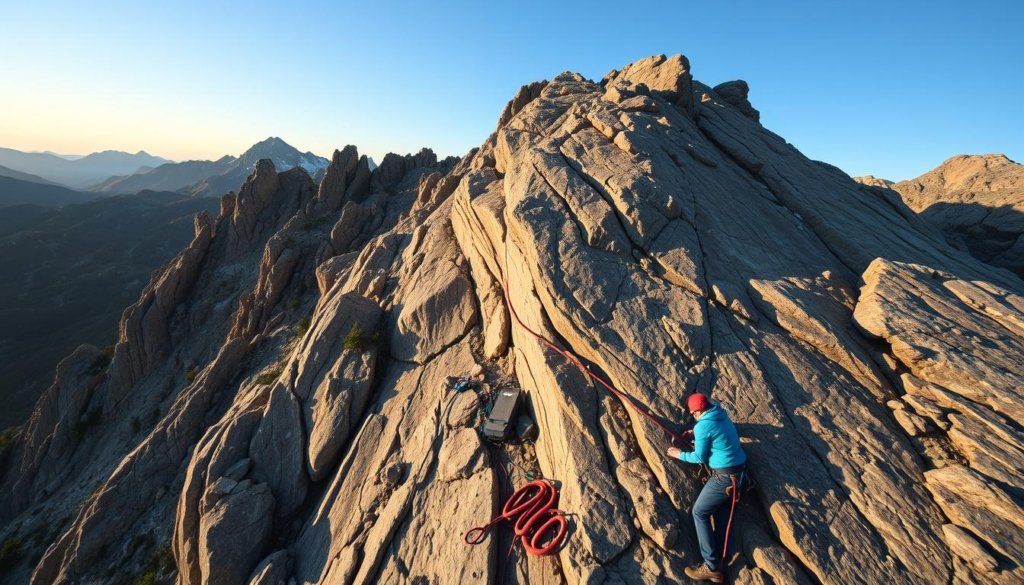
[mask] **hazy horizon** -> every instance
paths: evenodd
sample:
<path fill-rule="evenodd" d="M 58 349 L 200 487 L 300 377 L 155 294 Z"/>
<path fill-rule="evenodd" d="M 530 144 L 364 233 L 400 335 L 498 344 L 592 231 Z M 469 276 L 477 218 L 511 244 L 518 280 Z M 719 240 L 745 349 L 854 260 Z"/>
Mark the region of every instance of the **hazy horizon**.
<path fill-rule="evenodd" d="M 6 90 L 0 97 L 0 147 L 78 155 L 107 150 L 147 153 L 177 161 L 235 156 L 269 136 L 278 136 L 301 151 L 326 156 L 349 143 L 378 160 L 387 152 L 408 153 L 429 146 L 440 156 L 463 155 L 492 132 L 502 108 L 522 85 L 572 69 L 593 80 L 636 59 L 659 53 L 687 55 L 696 79 L 710 85 L 737 78 L 749 81 L 751 103 L 762 112 L 762 123 L 810 156 L 838 166 L 851 175 L 870 174 L 895 180 L 918 176 L 955 154 L 1003 153 L 1017 161 L 1024 155 L 1024 87 L 1015 73 L 1024 70 L 1024 45 L 1018 33 L 1024 11 L 1018 3 L 999 1 L 964 6 L 952 1 L 822 6 L 812 2 L 790 2 L 783 6 L 741 2 L 727 6 L 653 3 L 625 18 L 617 3 L 543 4 L 524 1 L 514 11 L 462 2 L 440 7 L 392 2 L 373 5 L 311 2 L 283 8 L 272 3 L 180 3 L 173 6 L 108 5 L 106 9 L 64 1 L 12 5 L 0 27 L 0 46 L 7 57 L 0 67 Z"/>

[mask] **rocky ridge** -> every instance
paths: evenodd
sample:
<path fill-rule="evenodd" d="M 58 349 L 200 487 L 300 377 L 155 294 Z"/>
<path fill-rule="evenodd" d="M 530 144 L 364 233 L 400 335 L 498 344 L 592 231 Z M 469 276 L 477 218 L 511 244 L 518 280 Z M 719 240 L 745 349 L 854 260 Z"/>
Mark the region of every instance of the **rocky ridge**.
<path fill-rule="evenodd" d="M 686 58 L 657 56 L 630 65 L 595 83 L 571 72 L 523 87 L 502 113 L 495 134 L 460 160 L 438 161 L 431 152 L 385 157 L 374 171 L 352 146 L 335 153 L 319 187 L 299 168 L 280 174 L 261 161 L 237 194 L 225 195 L 218 217 L 199 216 L 194 241 L 157 275 L 122 320 L 120 341 L 108 366 L 87 346 L 68 357 L 4 462 L 3 536 L 26 542 L 37 533 L 41 555 L 9 574 L 36 584 L 110 581 L 154 567 L 156 580 L 188 583 L 530 582 L 559 583 L 687 582 L 681 570 L 697 554 L 689 508 L 700 474 L 666 458 L 667 436 L 513 323 L 504 295 L 526 325 L 569 347 L 617 386 L 676 429 L 687 394 L 699 390 L 724 403 L 739 424 L 759 488 L 739 506 L 731 576 L 736 583 L 1013 583 L 1024 577 L 1020 417 L 1024 383 L 1024 283 L 948 244 L 899 200 L 806 157 L 760 124 L 741 81 L 710 88 L 693 79 Z M 475 548 L 462 544 L 461 533 L 494 517 L 505 482 L 498 465 L 518 461 L 560 484 L 560 508 L 571 514 L 571 536 L 555 557 L 506 556 L 505 541 L 496 534 Z M 445 378 L 484 369 L 489 385 L 518 383 L 541 432 L 533 445 L 488 447 L 475 430 L 476 394 L 451 395 Z M 165 544 L 173 549 L 173 567 L 152 564 Z"/>
<path fill-rule="evenodd" d="M 1012 271 L 1024 278 L 1024 166 L 1000 154 L 958 155 L 947 160 L 931 171 L 911 180 L 894 182 L 869 176 L 855 178 L 860 182 L 897 191 L 905 204 L 941 231 L 951 245 L 966 250 L 983 261 Z"/>

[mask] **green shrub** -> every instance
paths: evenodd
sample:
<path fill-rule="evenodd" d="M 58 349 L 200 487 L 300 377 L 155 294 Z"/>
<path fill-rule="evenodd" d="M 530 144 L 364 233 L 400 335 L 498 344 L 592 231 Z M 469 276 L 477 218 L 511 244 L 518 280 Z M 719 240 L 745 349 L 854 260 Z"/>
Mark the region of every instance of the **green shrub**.
<path fill-rule="evenodd" d="M 363 345 L 363 331 L 360 325 L 355 323 L 343 340 L 344 349 L 353 351 L 362 349 Z"/>
<path fill-rule="evenodd" d="M 343 342 L 345 350 L 358 351 L 362 351 L 372 346 L 379 346 L 382 342 L 381 336 L 379 332 L 375 332 L 370 335 L 366 335 L 359 323 L 355 323 L 345 337 Z"/>
<path fill-rule="evenodd" d="M 169 573 L 177 569 L 174 556 L 170 545 L 159 548 L 154 554 L 154 558 L 161 573 Z"/>
<path fill-rule="evenodd" d="M 13 537 L 9 537 L 0 546 L 0 574 L 4 573 L 11 569 L 22 557 L 21 541 Z"/>
<path fill-rule="evenodd" d="M 133 585 L 155 585 L 157 577 L 157 571 L 154 569 L 147 569 L 146 571 L 137 577 L 133 583 Z"/>
<path fill-rule="evenodd" d="M 102 349 L 99 354 L 95 359 L 92 365 L 92 370 L 104 370 L 111 362 L 114 355 L 116 344 L 110 344 Z"/>
<path fill-rule="evenodd" d="M 301 337 L 305 335 L 309 330 L 311 326 L 311 317 L 306 317 L 298 323 L 295 333 L 295 337 Z"/>
<path fill-rule="evenodd" d="M 282 367 L 278 365 L 256 377 L 256 384 L 267 385 L 272 384 L 280 375 L 282 371 Z"/>
<path fill-rule="evenodd" d="M 155 585 L 159 576 L 163 575 L 167 575 L 176 570 L 176 565 L 170 545 L 158 549 L 152 554 L 148 560 L 144 571 L 134 580 L 133 585 Z"/>
<path fill-rule="evenodd" d="M 185 376 L 186 385 L 191 385 L 195 380 L 198 375 L 199 371 L 195 366 L 191 366 L 186 369 Z"/>

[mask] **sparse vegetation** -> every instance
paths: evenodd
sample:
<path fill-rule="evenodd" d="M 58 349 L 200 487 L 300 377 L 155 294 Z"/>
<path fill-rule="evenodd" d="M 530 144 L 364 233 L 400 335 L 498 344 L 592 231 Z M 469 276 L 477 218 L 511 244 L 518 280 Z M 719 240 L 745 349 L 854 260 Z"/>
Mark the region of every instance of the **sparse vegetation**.
<path fill-rule="evenodd" d="M 9 537 L 0 546 L 0 575 L 11 569 L 22 557 L 23 553 L 21 549 L 21 541 L 13 537 Z"/>
<path fill-rule="evenodd" d="M 295 337 L 302 337 L 307 333 L 311 326 L 312 317 L 306 317 L 298 323 L 295 332 Z"/>
<path fill-rule="evenodd" d="M 93 371 L 103 370 L 107 368 L 111 362 L 115 352 L 115 346 L 117 345 L 112 343 L 102 349 L 99 355 L 95 359 L 92 365 Z"/>
<path fill-rule="evenodd" d="M 195 380 L 198 375 L 199 371 L 194 365 L 187 368 L 185 374 L 185 380 L 187 385 L 191 385 Z"/>
<path fill-rule="evenodd" d="M 176 570 L 175 560 L 170 546 L 166 546 L 158 549 L 152 554 L 148 560 L 144 571 L 134 580 L 133 585 L 156 585 L 158 577 L 163 575 L 167 575 Z"/>
<path fill-rule="evenodd" d="M 372 346 L 379 346 L 382 341 L 380 333 L 376 332 L 370 335 L 366 335 L 359 323 L 355 323 L 347 334 L 344 339 L 344 349 L 352 351 L 362 351 Z"/>
<path fill-rule="evenodd" d="M 274 382 L 280 375 L 282 371 L 282 367 L 279 364 L 269 370 L 259 375 L 256 379 L 256 384 L 268 385 Z"/>

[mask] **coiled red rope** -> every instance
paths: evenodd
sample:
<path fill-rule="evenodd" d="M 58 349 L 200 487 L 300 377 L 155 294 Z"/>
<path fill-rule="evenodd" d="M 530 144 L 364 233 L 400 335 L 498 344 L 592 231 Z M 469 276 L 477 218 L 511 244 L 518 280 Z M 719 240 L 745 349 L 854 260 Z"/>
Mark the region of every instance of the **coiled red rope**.
<path fill-rule="evenodd" d="M 526 484 L 515 491 L 503 506 L 502 513 L 483 526 L 473 528 L 466 532 L 463 540 L 470 545 L 480 544 L 492 528 L 504 521 L 513 521 L 514 533 L 528 553 L 539 556 L 547 555 L 557 550 L 567 534 L 568 524 L 565 516 L 557 507 L 558 492 L 554 485 L 545 480 L 536 480 Z M 551 535 L 546 542 L 546 535 Z"/>

